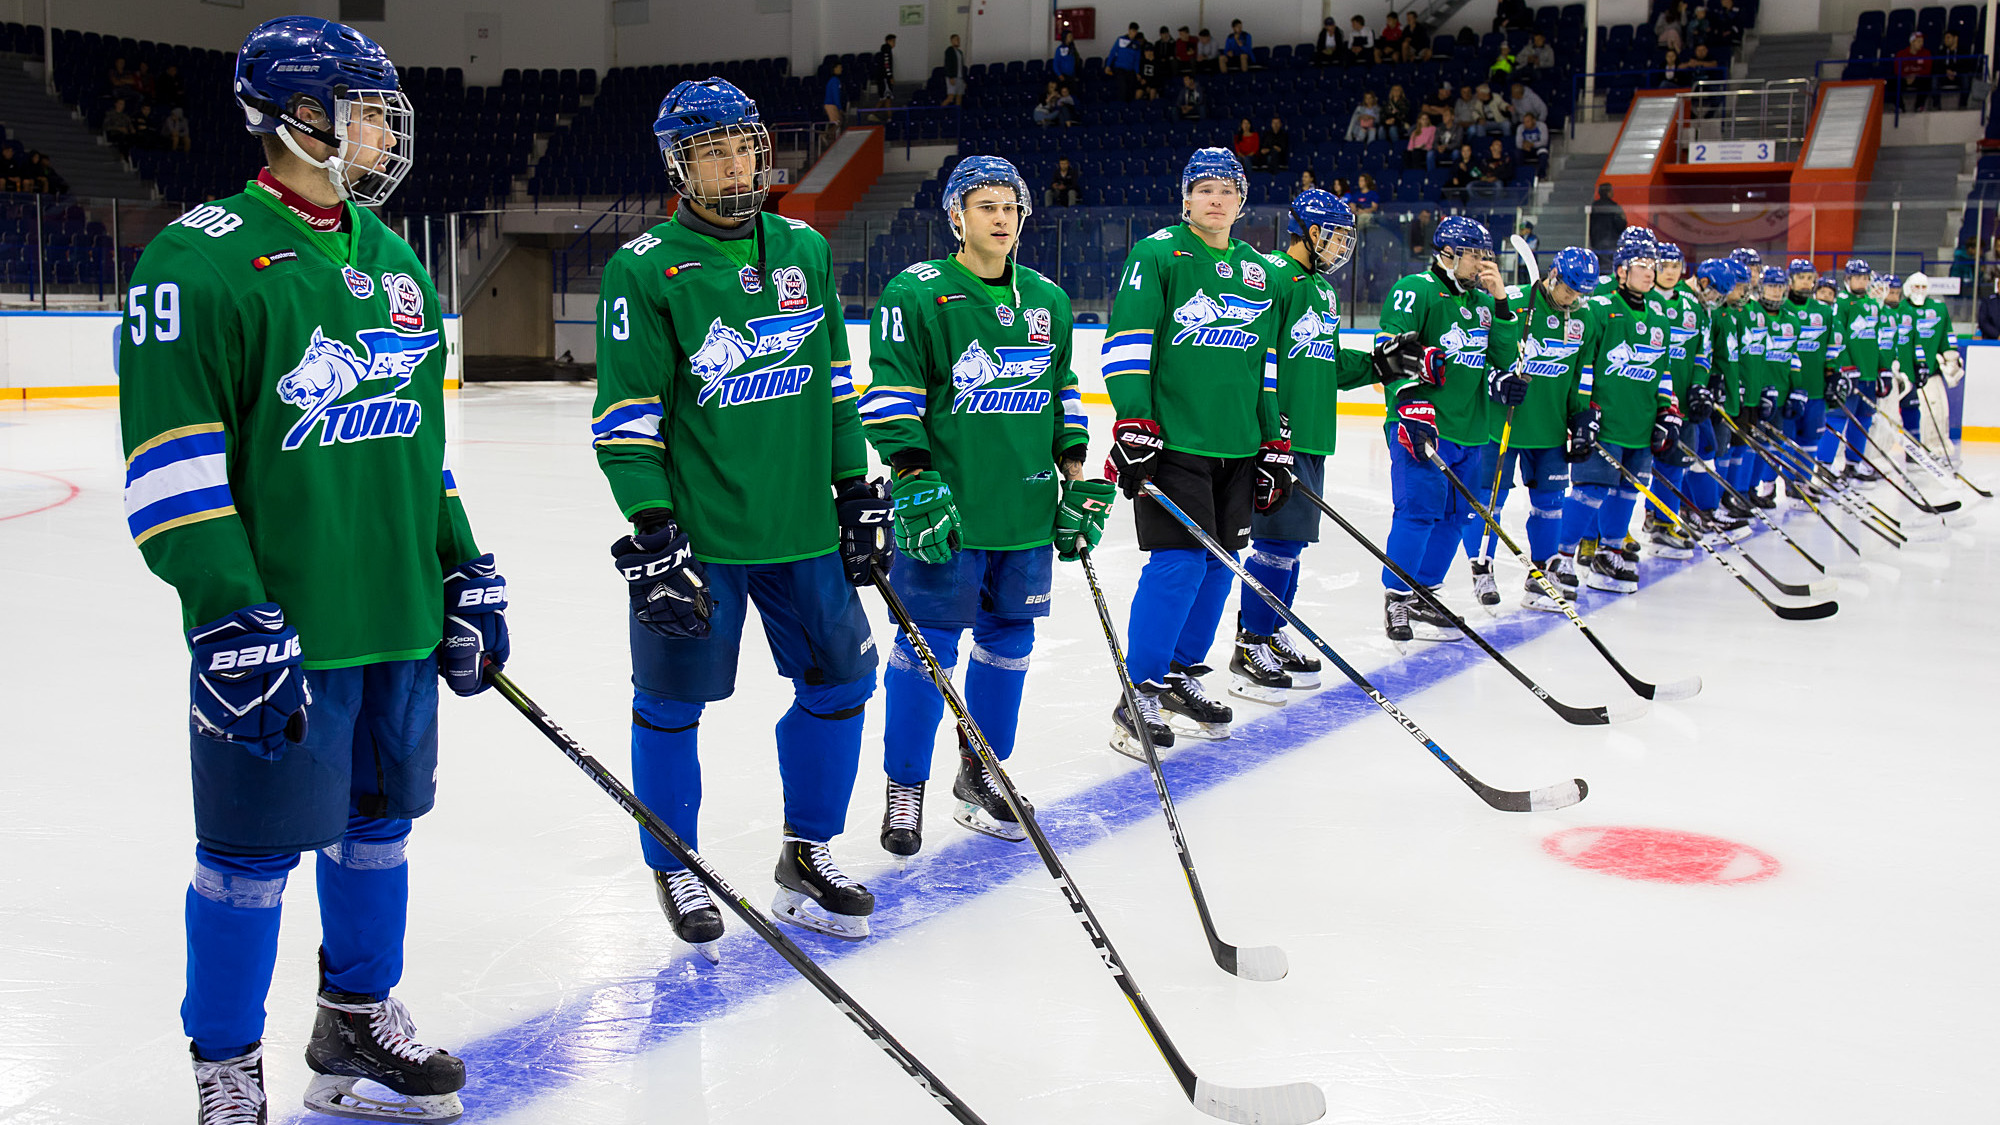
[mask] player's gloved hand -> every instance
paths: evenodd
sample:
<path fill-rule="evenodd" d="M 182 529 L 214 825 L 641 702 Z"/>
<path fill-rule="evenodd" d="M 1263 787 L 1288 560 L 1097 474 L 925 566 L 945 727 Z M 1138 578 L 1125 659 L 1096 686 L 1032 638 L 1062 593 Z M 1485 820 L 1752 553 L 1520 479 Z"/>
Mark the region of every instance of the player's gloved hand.
<path fill-rule="evenodd" d="M 1516 369 L 1502 370 L 1498 368 L 1489 368 L 1487 376 L 1487 392 L 1493 401 L 1509 407 L 1519 406 L 1525 399 L 1530 385 L 1528 377 Z"/>
<path fill-rule="evenodd" d="M 1687 420 L 1697 423 L 1703 422 L 1710 416 L 1714 406 L 1714 395 L 1707 384 L 1695 383 L 1690 385 L 1687 396 Z"/>
<path fill-rule="evenodd" d="M 1773 414 L 1779 406 L 1781 399 L 1781 393 L 1776 386 L 1767 386 L 1762 391 L 1757 405 L 1760 412 L 1759 416 L 1760 420 Z"/>
<path fill-rule="evenodd" d="M 1912 381 L 1915 388 L 1920 390 L 1924 388 L 1932 375 L 1932 366 L 1930 357 L 1921 350 L 1916 353 L 1915 369 Z"/>
<path fill-rule="evenodd" d="M 1128 499 L 1137 497 L 1143 489 L 1144 482 L 1152 477 L 1157 470 L 1164 444 L 1158 424 L 1150 419 L 1127 419 L 1116 422 L 1113 432 L 1113 443 L 1107 463 L 1106 476 L 1115 481 Z"/>
<path fill-rule="evenodd" d="M 289 745 L 304 742 L 308 725 L 306 709 L 312 699 L 304 674 L 301 641 L 277 604 L 267 602 L 241 609 L 225 617 L 187 631 L 192 657 L 191 684 L 191 727 L 196 734 L 237 744 L 256 756 L 272 760 L 281 758 Z"/>
<path fill-rule="evenodd" d="M 1683 426 L 1683 418 L 1677 407 L 1671 403 L 1657 410 L 1651 436 L 1651 449 L 1657 455 L 1663 455 L 1675 449 L 1679 441 Z"/>
<path fill-rule="evenodd" d="M 714 603 L 703 564 L 693 556 L 689 540 L 666 509 L 648 509 L 635 514 L 635 532 L 613 543 L 611 551 L 622 576 L 626 579 L 633 616 L 642 627 L 659 636 L 698 639 L 707 637 Z"/>
<path fill-rule="evenodd" d="M 1565 461 L 1572 464 L 1581 463 L 1588 458 L 1601 430 L 1601 411 L 1593 404 L 1571 415 L 1568 422 L 1564 453 Z"/>
<path fill-rule="evenodd" d="M 1271 514 L 1281 509 L 1289 497 L 1295 481 L 1294 458 L 1288 439 L 1262 442 L 1255 464 L 1253 503 L 1254 510 L 1261 514 Z"/>
<path fill-rule="evenodd" d="M 1441 349 L 1425 345 L 1419 333 L 1411 331 L 1387 340 L 1378 340 L 1372 358 L 1379 381 L 1388 384 L 1409 380 L 1425 385 L 1440 385 L 1444 382 L 1445 354 Z"/>
<path fill-rule="evenodd" d="M 1084 550 L 1094 550 L 1100 541 L 1117 494 L 1117 487 L 1111 481 L 1103 479 L 1064 479 L 1054 524 L 1054 541 L 1057 557 L 1063 561 L 1076 561 Z"/>
<path fill-rule="evenodd" d="M 1400 398 L 1396 407 L 1396 439 L 1410 456 L 1419 461 L 1428 461 L 1438 439 L 1435 405 L 1427 399 L 1417 395 Z"/>
<path fill-rule="evenodd" d="M 918 562 L 936 565 L 947 562 L 960 547 L 959 518 L 949 486 L 935 470 L 922 470 L 898 476 L 891 486 L 891 498 L 894 506 L 893 527 L 896 549 Z"/>
<path fill-rule="evenodd" d="M 1939 355 L 1939 371 L 1948 386 L 1957 386 L 1962 377 L 1962 365 L 1957 348 L 1949 348 Z"/>
<path fill-rule="evenodd" d="M 1822 399 L 1831 404 L 1843 403 L 1851 391 L 1850 377 L 1840 371 L 1828 374 Z M 1851 367 L 1842 371 L 1852 371 Z"/>
<path fill-rule="evenodd" d="M 1789 419 L 1800 417 L 1805 411 L 1810 398 L 1803 389 L 1793 389 L 1787 394 L 1783 410 L 1784 417 Z"/>
<path fill-rule="evenodd" d="M 490 662 L 495 671 L 503 669 L 511 650 L 505 613 L 508 604 L 506 583 L 497 570 L 493 555 L 488 553 L 459 565 L 444 576 L 444 633 L 437 654 L 438 670 L 451 690 L 461 696 L 471 696 L 487 689 L 484 664 Z"/>
<path fill-rule="evenodd" d="M 857 587 L 871 584 L 878 569 L 886 570 L 891 560 L 891 527 L 893 507 L 884 485 L 855 476 L 840 483 L 835 488 L 837 517 L 840 531 L 839 552 L 847 580 Z"/>

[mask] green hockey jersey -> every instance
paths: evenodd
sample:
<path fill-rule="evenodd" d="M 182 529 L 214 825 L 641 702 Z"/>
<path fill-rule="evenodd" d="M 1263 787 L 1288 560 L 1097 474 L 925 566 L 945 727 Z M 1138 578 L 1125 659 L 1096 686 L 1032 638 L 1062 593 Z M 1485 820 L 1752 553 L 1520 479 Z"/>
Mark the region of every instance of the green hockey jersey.
<path fill-rule="evenodd" d="M 868 464 L 851 377 L 844 321 L 824 238 L 804 223 L 765 213 L 753 238 L 713 239 L 670 219 L 627 243 L 605 265 L 598 306 L 598 387 L 592 432 L 597 458 L 623 515 L 650 508 L 671 508 L 700 560 L 729 564 L 778 563 L 835 551 L 838 538 L 832 483 L 866 474 Z"/>
<path fill-rule="evenodd" d="M 1878 362 L 1882 372 L 1900 371 L 1905 378 L 1913 377 L 1915 362 L 1915 325 L 1910 304 L 1904 300 L 1893 304 L 1884 301 L 1877 317 L 1877 332 Z"/>
<path fill-rule="evenodd" d="M 1279 438 L 1274 294 L 1267 259 L 1243 241 L 1232 239 L 1223 251 L 1210 247 L 1183 222 L 1154 233 L 1132 246 L 1114 295 L 1103 350 L 1103 372 L 1117 418 L 1155 420 L 1168 449 L 1201 456 L 1237 458 L 1255 455 L 1263 442 Z"/>
<path fill-rule="evenodd" d="M 1295 452 L 1328 455 L 1334 452 L 1338 431 L 1337 394 L 1377 382 L 1369 351 L 1341 347 L 1337 293 L 1333 283 L 1285 254 L 1267 255 L 1276 303 L 1278 397 L 1282 421 L 1288 425 L 1292 446 Z"/>
<path fill-rule="evenodd" d="M 1436 267 L 1401 278 L 1384 298 L 1377 336 L 1377 345 L 1414 331 L 1426 346 L 1442 350 L 1446 359 L 1442 384 L 1419 388 L 1434 405 L 1440 438 L 1462 445 L 1480 445 L 1488 442 L 1494 408 L 1486 389 L 1487 368 L 1511 368 L 1517 357 L 1521 328 L 1508 307 L 1498 306 L 1492 294 L 1469 285 L 1462 293 Z M 1388 427 L 1396 425 L 1395 402 L 1411 381 L 1401 379 L 1383 388 L 1389 409 Z"/>
<path fill-rule="evenodd" d="M 1766 388 L 1776 388 L 1781 400 L 1790 392 L 1798 362 L 1797 346 L 1799 337 L 1798 321 L 1788 304 L 1782 302 L 1774 309 L 1758 301 L 1753 309 L 1761 321 L 1763 346 L 1760 363 L 1746 364 L 1745 405 L 1758 405 Z"/>
<path fill-rule="evenodd" d="M 1724 302 L 1709 309 L 1710 352 L 1712 359 L 1712 385 L 1719 384 L 1716 406 L 1733 416 L 1741 410 L 1743 350 L 1742 334 L 1744 318 L 1741 306 Z"/>
<path fill-rule="evenodd" d="M 127 526 L 151 570 L 177 588 L 188 628 L 268 600 L 279 605 L 300 637 L 306 667 L 327 668 L 423 658 L 435 650 L 443 631 L 442 573 L 479 554 L 445 460 L 444 347 L 437 294 L 413 250 L 370 212 L 348 205 L 347 232 L 316 233 L 254 182 L 243 193 L 194 208 L 152 240 L 129 280 L 118 358 Z"/>
<path fill-rule="evenodd" d="M 1593 402 L 1601 412 L 1600 441 L 1625 448 L 1650 446 L 1653 424 L 1659 411 L 1671 398 L 1672 379 L 1665 366 L 1669 339 L 1664 319 L 1651 313 L 1643 297 L 1635 307 L 1621 292 L 1610 296 L 1593 296 L 1586 303 L 1584 339 L 1580 349 L 1578 387 L 1572 404 L 1577 408 Z"/>
<path fill-rule="evenodd" d="M 1586 297 L 1565 313 L 1548 300 L 1545 290 L 1538 286 L 1509 288 L 1509 302 L 1522 326 L 1515 369 L 1530 379 L 1526 398 L 1515 408 L 1508 440 L 1510 448 L 1547 449 L 1565 444 L 1568 420 L 1577 407 L 1575 396 L 1585 327 Z M 1498 441 L 1506 424 L 1507 408 L 1496 404 L 1490 411 L 1490 438 Z"/>
<path fill-rule="evenodd" d="M 1944 352 L 1956 349 L 1957 345 L 1949 314 L 1942 300 L 1934 297 L 1928 297 L 1921 305 L 1905 302 L 1910 311 L 1912 326 L 1912 351 L 1922 354 L 1932 374 L 1938 373 L 1940 360 Z"/>
<path fill-rule="evenodd" d="M 1866 295 L 1843 290 L 1837 301 L 1837 316 L 1845 344 L 1838 366 L 1852 366 L 1858 379 L 1873 380 L 1880 369 L 1880 353 L 1877 337 L 1877 319 L 1881 310 L 1880 303 Z"/>
<path fill-rule="evenodd" d="M 1656 288 L 1647 294 L 1648 315 L 1666 325 L 1669 342 L 1665 369 L 1671 377 L 1673 393 L 1677 401 L 1683 401 L 1693 382 L 1706 382 L 1712 364 L 1707 327 L 1708 314 L 1700 299 L 1689 287 L 1682 285 L 1669 291 Z"/>
<path fill-rule="evenodd" d="M 1798 329 L 1797 354 L 1799 365 L 1793 374 L 1790 389 L 1804 390 L 1810 398 L 1821 398 L 1824 394 L 1826 369 L 1837 357 L 1843 342 L 1838 330 L 1838 312 L 1832 304 L 1810 299 L 1804 304 L 1790 304 L 1790 310 Z"/>
<path fill-rule="evenodd" d="M 952 488 L 960 517 L 962 544 L 969 549 L 1016 550 L 1050 543 L 1059 492 L 1057 465 L 1066 450 L 1088 444 L 1087 424 L 1071 363 L 1072 313 L 1068 295 L 1037 271 L 1015 263 L 1003 284 L 992 285 L 974 275 L 954 257 L 913 264 L 886 285 L 869 333 L 871 381 L 859 409 L 866 435 L 882 458 L 894 466 L 930 463 Z"/>

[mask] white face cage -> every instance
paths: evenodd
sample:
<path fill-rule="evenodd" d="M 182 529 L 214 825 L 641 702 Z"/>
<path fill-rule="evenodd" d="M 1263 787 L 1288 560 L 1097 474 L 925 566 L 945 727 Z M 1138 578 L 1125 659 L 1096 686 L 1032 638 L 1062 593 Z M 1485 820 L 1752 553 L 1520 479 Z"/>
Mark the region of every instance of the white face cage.
<path fill-rule="evenodd" d="M 1352 227 L 1339 227 L 1328 225 L 1319 225 L 1319 236 L 1313 245 L 1313 255 L 1317 265 L 1317 273 L 1330 276 L 1350 260 L 1357 240 L 1357 230 Z"/>
<path fill-rule="evenodd" d="M 409 174 L 414 159 L 414 109 L 402 91 L 388 90 L 351 91 L 336 99 L 330 131 L 337 141 L 337 153 L 323 161 L 308 155 L 298 143 L 288 126 L 280 125 L 277 133 L 286 147 L 305 162 L 324 171 L 338 196 L 362 206 L 378 206 L 386 201 Z"/>
<path fill-rule="evenodd" d="M 1010 254 L 1018 251 L 1021 241 L 1019 234 L 1025 231 L 1027 218 L 1032 214 L 1032 207 L 1029 197 L 1016 183 L 1004 179 L 970 184 L 951 201 L 948 211 L 948 219 L 953 234 L 961 245 L 966 242 L 964 219 L 966 197 L 983 188 L 996 188 L 1011 191 L 1016 197 L 1020 221 Z"/>
<path fill-rule="evenodd" d="M 727 220 L 749 219 L 760 211 L 768 193 L 773 157 L 769 133 L 761 123 L 728 125 L 661 147 L 671 187 L 678 193 Z"/>

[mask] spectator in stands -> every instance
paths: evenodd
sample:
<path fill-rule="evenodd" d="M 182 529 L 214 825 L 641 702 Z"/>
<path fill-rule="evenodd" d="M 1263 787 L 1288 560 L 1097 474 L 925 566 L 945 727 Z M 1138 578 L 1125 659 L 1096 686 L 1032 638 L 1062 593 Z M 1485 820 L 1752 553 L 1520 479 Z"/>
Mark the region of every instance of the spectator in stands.
<path fill-rule="evenodd" d="M 1177 29 L 1176 37 L 1173 45 L 1176 73 L 1193 71 L 1198 61 L 1197 53 L 1198 45 L 1189 28 L 1184 25 Z"/>
<path fill-rule="evenodd" d="M 1538 176 L 1545 175 L 1549 156 L 1549 129 L 1534 112 L 1526 112 L 1521 115 L 1521 123 L 1515 130 L 1515 147 L 1523 160 L 1533 161 Z"/>
<path fill-rule="evenodd" d="M 1164 68 L 1172 67 L 1177 60 L 1177 45 L 1168 27 L 1163 24 L 1158 30 L 1158 34 L 1152 43 L 1157 62 Z"/>
<path fill-rule="evenodd" d="M 2000 278 L 1996 278 L 1989 292 L 1981 297 L 1977 303 L 1976 316 L 1977 329 L 1982 340 L 2000 340 Z"/>
<path fill-rule="evenodd" d="M 1611 183 L 1605 182 L 1598 185 L 1598 194 L 1591 204 L 1587 226 L 1587 240 L 1590 246 L 1603 259 L 1608 260 L 1626 224 L 1626 216 L 1621 207 L 1613 199 Z"/>
<path fill-rule="evenodd" d="M 1959 279 L 1963 284 L 1962 292 L 1970 292 L 1975 266 L 1975 240 L 1969 237 L 1962 239 L 1954 251 L 1950 272 L 1950 276 Z"/>
<path fill-rule="evenodd" d="M 28 162 L 19 154 L 11 141 L 0 141 L 0 191 L 18 191 L 33 190 L 24 186 L 24 181 L 29 174 Z"/>
<path fill-rule="evenodd" d="M 1078 206 L 1080 198 L 1080 177 L 1067 156 L 1060 158 L 1049 185 L 1043 193 L 1045 206 L 1052 207 Z"/>
<path fill-rule="evenodd" d="M 1690 83 L 1722 78 L 1720 63 L 1712 56 L 1708 42 L 1697 42 L 1691 56 L 1682 63 Z"/>
<path fill-rule="evenodd" d="M 1905 93 L 1914 95 L 1912 110 L 1921 109 L 1927 98 L 1936 101 L 1932 83 L 1932 57 L 1926 46 L 1921 32 L 1911 34 L 1908 46 L 1895 54 L 1897 79 L 1896 102 L 1898 110 L 1902 110 Z"/>
<path fill-rule="evenodd" d="M 29 155 L 29 178 L 31 182 L 30 190 L 48 194 L 63 195 L 69 193 L 69 186 L 66 180 L 57 173 L 46 154 L 36 151 Z"/>
<path fill-rule="evenodd" d="M 129 69 L 125 57 L 116 57 L 107 73 L 107 87 L 113 95 L 137 94 L 137 73 Z"/>
<path fill-rule="evenodd" d="M 1253 164 L 1261 148 L 1261 138 L 1251 120 L 1246 117 L 1241 119 L 1233 137 L 1233 148 L 1240 162 L 1247 167 Z"/>
<path fill-rule="evenodd" d="M 1335 17 L 1328 15 L 1324 20 L 1315 42 L 1313 65 L 1318 66 L 1338 65 L 1345 60 L 1346 49 L 1344 38 L 1338 27 Z"/>
<path fill-rule="evenodd" d="M 1426 62 L 1432 59 L 1429 28 L 1419 20 L 1417 13 L 1412 9 L 1404 12 L 1401 19 L 1403 34 L 1401 62 Z"/>
<path fill-rule="evenodd" d="M 185 87 L 177 65 L 169 65 L 158 79 L 155 96 L 156 100 L 170 107 L 185 107 Z"/>
<path fill-rule="evenodd" d="M 1065 82 L 1058 86 L 1058 105 L 1062 111 L 1062 121 L 1065 126 L 1073 126 L 1081 123 L 1081 116 L 1077 101 L 1069 84 Z"/>
<path fill-rule="evenodd" d="M 1407 249 L 1410 256 L 1421 259 L 1428 259 L 1432 253 L 1431 239 L 1437 220 L 1432 210 L 1422 206 L 1406 224 Z"/>
<path fill-rule="evenodd" d="M 133 140 L 134 121 L 126 111 L 126 100 L 122 97 L 114 99 L 111 109 L 106 112 L 103 121 L 103 131 L 108 141 L 122 153 L 128 152 Z"/>
<path fill-rule="evenodd" d="M 1689 12 L 1684 33 L 1685 42 L 1697 46 L 1707 44 L 1714 30 L 1706 6 L 1697 6 Z"/>
<path fill-rule="evenodd" d="M 1524 48 L 1516 57 L 1515 76 L 1524 83 L 1539 81 L 1544 74 L 1553 70 L 1556 62 L 1554 50 L 1549 44 L 1545 33 L 1537 31 L 1530 45 Z"/>
<path fill-rule="evenodd" d="M 1230 70 L 1232 58 L 1240 72 L 1247 72 L 1253 57 L 1253 43 L 1251 35 L 1244 29 L 1241 19 L 1232 20 L 1230 33 L 1222 48 L 1221 70 L 1225 71 Z"/>
<path fill-rule="evenodd" d="M 1489 143 L 1487 152 L 1481 163 L 1481 185 L 1491 194 L 1512 184 L 1518 169 L 1517 161 L 1507 150 L 1505 142 L 1495 137 Z"/>
<path fill-rule="evenodd" d="M 1048 126 L 1061 123 L 1061 108 L 1057 84 L 1053 81 L 1049 81 L 1042 99 L 1036 104 L 1032 112 L 1034 122 L 1040 126 Z"/>
<path fill-rule="evenodd" d="M 1320 186 L 1314 172 L 1309 168 L 1302 171 L 1298 180 L 1293 188 L 1292 195 L 1296 196 L 1306 191 Z"/>
<path fill-rule="evenodd" d="M 1368 26 L 1364 16 L 1357 14 L 1351 17 L 1348 35 L 1348 61 L 1351 65 L 1365 63 L 1373 60 L 1375 56 L 1375 34 Z"/>
<path fill-rule="evenodd" d="M 1199 121 L 1206 116 L 1206 97 L 1205 92 L 1192 74 L 1183 74 L 1182 79 L 1182 87 L 1177 96 L 1175 106 L 1178 118 L 1182 120 Z"/>
<path fill-rule="evenodd" d="M 1476 50 L 1480 42 L 1478 34 L 1468 25 L 1461 27 L 1455 37 L 1456 50 Z"/>
<path fill-rule="evenodd" d="M 154 97 L 156 90 L 156 79 L 151 70 L 149 63 L 143 60 L 137 66 L 134 77 L 134 85 L 141 97 L 148 99 Z"/>
<path fill-rule="evenodd" d="M 1663 50 L 1682 51 L 1685 46 L 1684 34 L 1686 15 L 1683 0 L 1670 0 L 1655 20 L 1653 29 L 1657 46 Z"/>
<path fill-rule="evenodd" d="M 1515 58 L 1511 48 L 1503 39 L 1497 46 L 1495 55 L 1488 69 L 1488 79 L 1491 84 L 1502 86 L 1512 81 L 1512 74 L 1515 63 Z"/>
<path fill-rule="evenodd" d="M 1380 120 L 1382 111 L 1376 96 L 1371 90 L 1363 93 L 1361 101 L 1352 112 L 1345 136 L 1347 141 L 1371 142 L 1381 138 Z"/>
<path fill-rule="evenodd" d="M 1412 107 L 1401 84 L 1391 85 L 1387 98 L 1383 101 L 1382 126 L 1386 138 L 1400 141 L 1409 131 L 1413 117 Z"/>
<path fill-rule="evenodd" d="M 1472 86 L 1461 86 L 1452 107 L 1452 120 L 1454 125 L 1469 134 L 1480 132 L 1484 114 L 1484 108 L 1475 95 Z"/>
<path fill-rule="evenodd" d="M 1259 171 L 1280 172 L 1289 168 L 1290 136 L 1280 117 L 1274 115 L 1260 137 L 1260 147 L 1255 164 Z"/>
<path fill-rule="evenodd" d="M 1423 113 L 1418 116 L 1415 127 L 1410 131 L 1403 157 L 1404 169 L 1435 168 L 1436 159 L 1431 150 L 1436 138 L 1436 128 L 1430 113 Z"/>
<path fill-rule="evenodd" d="M 876 55 L 875 70 L 875 79 L 879 107 L 887 107 L 893 105 L 894 65 L 894 51 L 897 39 L 896 35 L 888 34 Z"/>
<path fill-rule="evenodd" d="M 950 37 L 949 44 L 944 54 L 943 67 L 946 96 L 941 104 L 945 106 L 962 105 L 966 86 L 966 75 L 967 67 L 959 36 L 955 34 Z"/>
<path fill-rule="evenodd" d="M 1742 13 L 1736 6 L 1734 0 L 1718 0 L 1718 6 L 1709 10 L 1710 41 L 1713 46 L 1733 51 L 1740 47 L 1746 24 Z"/>
<path fill-rule="evenodd" d="M 1355 200 L 1355 196 L 1346 178 L 1336 176 L 1331 181 L 1328 187 L 1328 191 L 1352 207 Z"/>
<path fill-rule="evenodd" d="M 1357 227 L 1364 228 L 1372 226 L 1378 219 L 1381 211 L 1379 195 L 1376 182 L 1372 174 L 1364 172 L 1358 178 L 1357 190 L 1351 206 L 1356 218 Z"/>
<path fill-rule="evenodd" d="M 1539 239 L 1535 232 L 1534 222 L 1523 221 L 1516 234 L 1527 246 L 1531 255 L 1539 249 Z M 1514 283 L 1525 286 L 1530 283 L 1527 259 L 1517 260 Z"/>
<path fill-rule="evenodd" d="M 1141 52 L 1144 39 L 1137 23 L 1132 21 L 1125 33 L 1116 39 L 1105 60 L 1105 70 L 1135 78 L 1141 61 Z M 1128 83 L 1126 100 L 1131 100 L 1130 96 Z"/>
<path fill-rule="evenodd" d="M 1456 96 L 1453 88 L 1448 82 L 1440 85 L 1438 89 L 1418 107 L 1420 112 L 1430 114 L 1434 124 L 1442 126 L 1452 119 Z"/>
<path fill-rule="evenodd" d="M 1442 165 L 1448 169 L 1466 136 L 1465 132 L 1457 126 L 1454 120 L 1448 117 L 1436 119 L 1437 125 L 1434 135 L 1432 153 L 1429 166 L 1432 170 Z"/>
<path fill-rule="evenodd" d="M 1197 46 L 1197 68 L 1204 73 L 1217 73 L 1220 65 L 1217 45 L 1208 28 L 1202 28 L 1198 35 Z"/>
<path fill-rule="evenodd" d="M 1157 100 L 1162 94 L 1162 80 L 1161 69 L 1154 49 L 1149 46 L 1143 49 L 1138 79 L 1134 95 L 1135 100 Z"/>
<path fill-rule="evenodd" d="M 1946 31 L 1942 37 L 1936 63 L 1933 107 L 1937 108 L 1943 91 L 1948 89 L 1957 91 L 1957 109 L 1967 108 L 1972 82 L 1979 73 L 1979 59 L 1966 54 L 1956 31 Z"/>
<path fill-rule="evenodd" d="M 1511 134 L 1516 122 L 1516 110 L 1507 100 L 1497 95 L 1491 87 L 1483 84 L 1478 87 L 1476 96 L 1481 106 L 1481 120 L 1482 132 L 1489 136 L 1506 136 Z"/>
<path fill-rule="evenodd" d="M 181 152 L 191 152 L 190 124 L 183 107 L 175 106 L 169 112 L 162 128 L 162 133 L 170 150 Z"/>
<path fill-rule="evenodd" d="M 839 135 L 843 126 L 843 95 L 842 78 L 843 64 L 837 61 L 832 66 L 823 94 L 823 109 L 827 122 L 825 130 L 824 143 L 829 143 Z"/>
<path fill-rule="evenodd" d="M 1439 192 L 1440 199 L 1463 206 L 1469 203 L 1471 187 L 1480 179 L 1480 168 L 1471 143 L 1462 143 L 1451 163 L 1447 180 Z"/>
<path fill-rule="evenodd" d="M 1681 61 L 1678 50 L 1669 48 L 1664 53 L 1657 84 L 1663 88 L 1688 88 L 1693 82 L 1689 68 Z"/>
<path fill-rule="evenodd" d="M 1060 41 L 1055 49 L 1050 70 L 1059 77 L 1066 78 L 1073 77 L 1077 74 L 1080 63 L 1073 31 L 1066 28 Z"/>
<path fill-rule="evenodd" d="M 1374 61 L 1379 64 L 1396 62 L 1401 58 L 1404 29 L 1400 21 L 1392 18 L 1386 20 L 1382 32 L 1378 35 L 1373 55 Z"/>
<path fill-rule="evenodd" d="M 151 106 L 142 105 L 133 119 L 133 125 L 131 145 L 135 148 L 152 151 L 162 150 L 166 148 L 168 143 L 154 118 Z"/>
<path fill-rule="evenodd" d="M 1546 121 L 1548 117 L 1548 107 L 1546 101 L 1520 80 L 1511 84 L 1506 100 L 1510 107 L 1512 116 L 1515 121 L 1524 120 L 1527 114 L 1532 114 L 1540 121 Z"/>

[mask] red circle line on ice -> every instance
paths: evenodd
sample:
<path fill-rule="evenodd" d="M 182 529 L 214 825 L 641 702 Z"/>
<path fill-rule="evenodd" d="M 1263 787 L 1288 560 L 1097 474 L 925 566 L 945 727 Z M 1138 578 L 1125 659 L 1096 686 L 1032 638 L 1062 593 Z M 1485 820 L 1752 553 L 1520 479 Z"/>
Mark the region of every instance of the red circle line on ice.
<path fill-rule="evenodd" d="M 36 507 L 16 512 L 0 512 L 0 521 L 15 519 L 49 510 L 67 503 L 75 498 L 81 490 L 72 483 L 54 475 L 35 471 L 6 468 L 0 468 L 0 472 L 17 473 L 54 482 L 67 491 L 59 498 Z"/>
<path fill-rule="evenodd" d="M 1541 842 L 1545 853 L 1573 866 L 1633 880 L 1680 884 L 1711 884 L 1732 885 L 1762 881 L 1778 873 L 1782 866 L 1776 858 L 1754 847 L 1718 837 L 1677 830 L 1618 826 L 1580 826 L 1552 834 Z"/>

